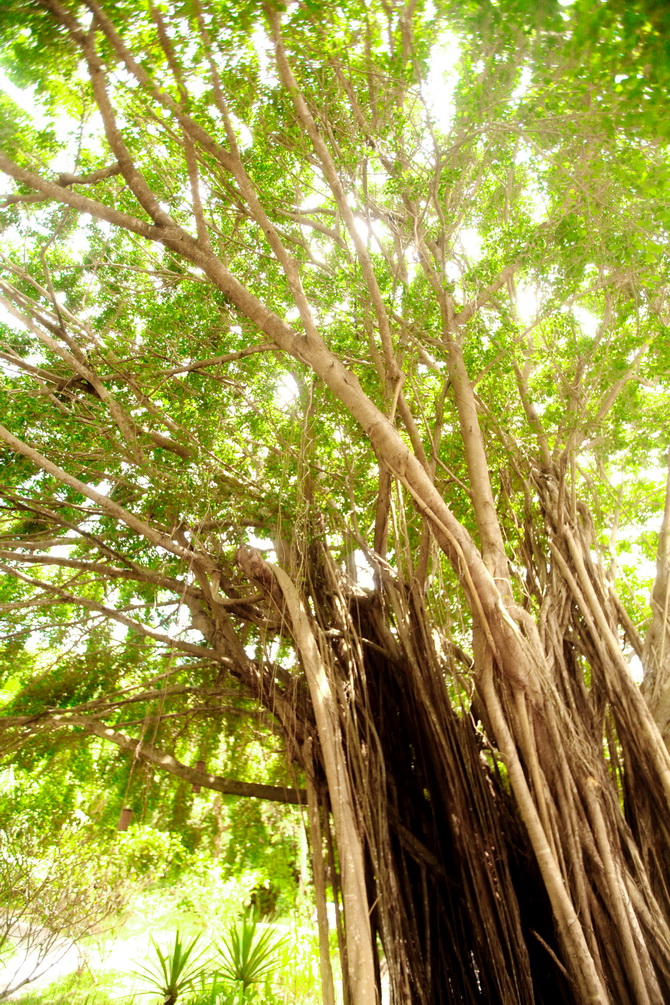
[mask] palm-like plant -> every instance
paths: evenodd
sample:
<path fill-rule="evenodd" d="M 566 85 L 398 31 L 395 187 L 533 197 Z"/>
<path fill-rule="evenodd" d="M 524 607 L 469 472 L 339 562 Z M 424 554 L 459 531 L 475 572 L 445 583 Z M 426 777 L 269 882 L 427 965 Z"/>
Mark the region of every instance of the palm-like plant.
<path fill-rule="evenodd" d="M 259 915 L 250 909 L 243 916 L 238 924 L 232 928 L 217 948 L 221 959 L 220 972 L 226 981 L 235 983 L 240 991 L 240 1000 L 245 1001 L 249 989 L 267 979 L 279 964 L 279 952 L 284 940 L 271 928 L 259 928 Z"/>
<path fill-rule="evenodd" d="M 151 965 L 141 965 L 133 972 L 151 986 L 146 990 L 139 993 L 154 993 L 158 991 L 163 997 L 163 1005 L 174 1005 L 183 992 L 192 990 L 198 980 L 205 972 L 207 964 L 201 961 L 205 950 L 193 954 L 201 935 L 197 935 L 187 944 L 183 943 L 177 929 L 173 945 L 164 952 L 152 938 L 151 942 L 157 958 Z"/>

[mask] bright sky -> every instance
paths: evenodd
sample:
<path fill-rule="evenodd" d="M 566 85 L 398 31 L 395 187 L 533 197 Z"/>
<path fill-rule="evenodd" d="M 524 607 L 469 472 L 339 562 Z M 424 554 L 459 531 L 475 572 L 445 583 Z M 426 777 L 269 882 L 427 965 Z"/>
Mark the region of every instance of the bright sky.
<path fill-rule="evenodd" d="M 450 31 L 445 31 L 431 54 L 428 77 L 422 87 L 422 92 L 427 103 L 431 116 L 439 130 L 447 136 L 451 128 L 455 109 L 453 98 L 458 79 L 458 61 L 460 54 L 460 44 L 456 35 Z"/>

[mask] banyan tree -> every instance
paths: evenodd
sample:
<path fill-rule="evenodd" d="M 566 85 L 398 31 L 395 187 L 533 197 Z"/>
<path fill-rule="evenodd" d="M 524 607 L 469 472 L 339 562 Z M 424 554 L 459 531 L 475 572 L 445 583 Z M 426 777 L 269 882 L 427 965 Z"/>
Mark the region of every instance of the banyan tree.
<path fill-rule="evenodd" d="M 331 1004 L 325 885 L 335 889 L 346 1005 L 378 1002 L 382 957 L 394 1005 L 458 1003 L 655 1003 L 670 1001 L 670 622 L 669 380 L 667 62 L 663 5 L 641 2 L 356 0 L 333 3 L 224 0 L 10 0 L 2 9 L 0 329 L 2 452 L 0 551 L 6 677 L 14 682 L 0 722 L 6 756 L 55 733 L 72 744 L 103 740 L 197 785 L 236 791 L 185 750 L 204 723 L 220 723 L 231 690 L 265 716 L 281 739 L 309 825 L 322 945 L 323 1001 Z M 150 732 L 129 715 L 128 702 L 154 707 Z M 240 794 L 282 799 L 271 787 L 237 784 Z M 27 644 L 34 669 L 17 684 L 16 667 Z M 33 658 L 40 646 L 52 655 L 48 667 Z"/>

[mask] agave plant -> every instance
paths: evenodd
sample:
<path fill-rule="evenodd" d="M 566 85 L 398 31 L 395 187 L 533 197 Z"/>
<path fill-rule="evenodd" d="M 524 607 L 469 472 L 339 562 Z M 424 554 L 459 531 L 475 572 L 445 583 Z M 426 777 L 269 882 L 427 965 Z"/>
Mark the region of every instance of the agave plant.
<path fill-rule="evenodd" d="M 133 973 L 151 986 L 141 993 L 160 993 L 163 997 L 163 1005 L 174 1005 L 183 992 L 192 990 L 207 968 L 207 963 L 202 961 L 204 950 L 196 953 L 194 951 L 201 935 L 197 935 L 187 944 L 182 942 L 178 929 L 175 936 L 173 945 L 164 951 L 151 939 L 156 958 L 151 965 L 140 965 Z"/>
<path fill-rule="evenodd" d="M 238 924 L 232 928 L 217 947 L 220 957 L 219 970 L 224 979 L 237 985 L 240 1001 L 248 1000 L 248 991 L 268 978 L 279 964 L 279 953 L 284 941 L 272 928 L 260 928 L 260 920 L 258 914 L 250 908 L 243 916 Z"/>

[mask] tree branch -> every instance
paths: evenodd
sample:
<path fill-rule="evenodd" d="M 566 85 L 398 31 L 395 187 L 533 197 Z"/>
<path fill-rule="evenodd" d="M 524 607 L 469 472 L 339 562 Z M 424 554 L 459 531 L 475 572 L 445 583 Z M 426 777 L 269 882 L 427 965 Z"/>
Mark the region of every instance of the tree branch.
<path fill-rule="evenodd" d="M 104 739 L 189 782 L 229 795 L 256 798 L 271 801 L 296 805 L 306 805 L 307 796 L 305 790 L 294 788 L 244 782 L 228 779 L 190 767 L 176 760 L 174 756 L 142 741 L 135 740 L 93 719 L 76 716 L 64 716 L 59 725 L 67 725 L 80 726 L 86 732 Z"/>

